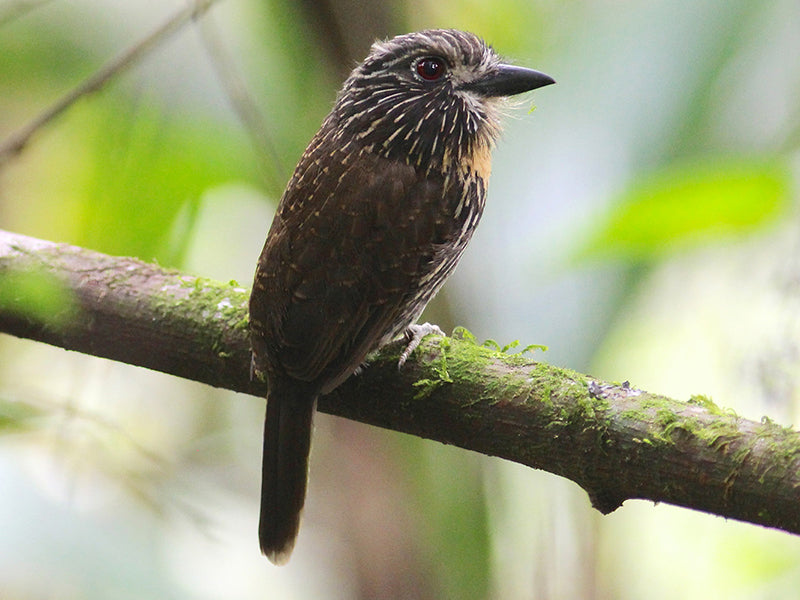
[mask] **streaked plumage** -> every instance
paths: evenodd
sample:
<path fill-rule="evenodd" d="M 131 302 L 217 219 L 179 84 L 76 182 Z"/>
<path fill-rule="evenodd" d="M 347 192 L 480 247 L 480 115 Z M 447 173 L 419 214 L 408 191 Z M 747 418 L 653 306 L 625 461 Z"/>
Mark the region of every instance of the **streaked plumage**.
<path fill-rule="evenodd" d="M 363 363 L 367 355 L 406 330 L 416 319 L 456 265 L 481 216 L 490 169 L 490 151 L 499 131 L 499 98 L 552 83 L 550 78 L 537 72 L 501 64 L 498 56 L 475 35 L 454 30 L 431 30 L 402 36 L 373 45 L 370 54 L 345 82 L 334 107 L 301 158 L 281 200 L 258 263 L 250 305 L 254 370 L 266 375 L 269 388 L 265 431 L 260 538 L 262 550 L 274 563 L 286 561 L 294 543 L 304 498 L 312 416 L 317 397 L 336 388 Z"/>

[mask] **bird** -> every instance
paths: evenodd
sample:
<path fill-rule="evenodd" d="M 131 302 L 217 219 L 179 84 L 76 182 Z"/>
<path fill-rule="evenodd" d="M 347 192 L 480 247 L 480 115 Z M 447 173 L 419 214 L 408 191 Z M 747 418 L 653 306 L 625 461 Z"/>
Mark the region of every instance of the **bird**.
<path fill-rule="evenodd" d="M 503 62 L 494 49 L 475 34 L 453 29 L 429 29 L 375 42 L 366 58 L 347 77 L 332 108 L 298 162 L 279 203 L 258 261 L 249 303 L 252 376 L 267 380 L 267 401 L 263 445 L 259 541 L 262 553 L 275 565 L 287 562 L 295 544 L 306 493 L 313 417 L 318 397 L 331 392 L 363 366 L 371 353 L 405 333 L 408 343 L 399 367 L 425 335 L 439 328 L 415 323 L 424 308 L 456 266 L 482 215 L 491 168 L 491 153 L 501 129 L 504 98 L 555 83 L 551 77 L 538 71 Z"/>

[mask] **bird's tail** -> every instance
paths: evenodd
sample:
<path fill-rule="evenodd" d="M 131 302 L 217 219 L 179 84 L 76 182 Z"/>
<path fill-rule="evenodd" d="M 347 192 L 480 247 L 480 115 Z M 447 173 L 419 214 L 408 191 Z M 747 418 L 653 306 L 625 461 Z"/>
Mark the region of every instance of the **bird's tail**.
<path fill-rule="evenodd" d="M 259 529 L 259 541 L 262 552 L 272 563 L 281 564 L 287 562 L 294 546 L 306 493 L 313 413 L 316 405 L 316 398 L 299 397 L 295 394 L 275 394 L 271 392 L 268 396 L 263 445 L 261 502 Z"/>

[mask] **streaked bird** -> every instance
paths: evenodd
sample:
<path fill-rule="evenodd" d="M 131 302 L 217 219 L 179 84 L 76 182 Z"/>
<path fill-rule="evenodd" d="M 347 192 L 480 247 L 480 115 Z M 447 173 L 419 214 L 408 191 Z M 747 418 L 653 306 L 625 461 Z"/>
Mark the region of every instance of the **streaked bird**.
<path fill-rule="evenodd" d="M 406 331 L 412 333 L 401 363 L 431 326 L 414 326 L 419 315 L 455 267 L 481 218 L 491 166 L 491 151 L 498 136 L 503 98 L 554 83 L 553 79 L 540 72 L 503 63 L 493 49 L 475 35 L 457 30 L 426 30 L 375 43 L 366 59 L 346 79 L 334 106 L 302 156 L 281 199 L 258 263 L 249 306 L 254 373 L 267 378 L 268 390 L 264 437 L 259 538 L 262 551 L 276 565 L 287 561 L 295 543 L 305 496 L 313 415 L 318 397 L 335 389 L 366 361 L 367 355 Z"/>

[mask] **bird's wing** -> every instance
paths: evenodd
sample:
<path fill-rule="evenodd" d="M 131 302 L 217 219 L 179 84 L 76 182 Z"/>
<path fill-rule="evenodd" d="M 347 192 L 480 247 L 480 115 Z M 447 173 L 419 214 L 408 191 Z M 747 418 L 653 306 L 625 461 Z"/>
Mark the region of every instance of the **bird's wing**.
<path fill-rule="evenodd" d="M 421 176 L 412 166 L 365 153 L 350 164 L 336 160 L 323 162 L 341 166 L 320 168 L 316 163 L 307 165 L 283 198 L 265 246 L 255 284 L 266 287 L 259 306 L 251 306 L 251 317 L 264 324 L 263 333 L 271 355 L 285 374 L 302 381 L 316 382 L 322 392 L 332 389 L 351 374 L 373 350 L 412 323 L 455 264 L 468 239 L 463 234 L 474 229 L 473 205 L 464 209 L 463 186 L 449 184 L 442 175 Z M 471 192 L 483 194 L 482 184 Z"/>

